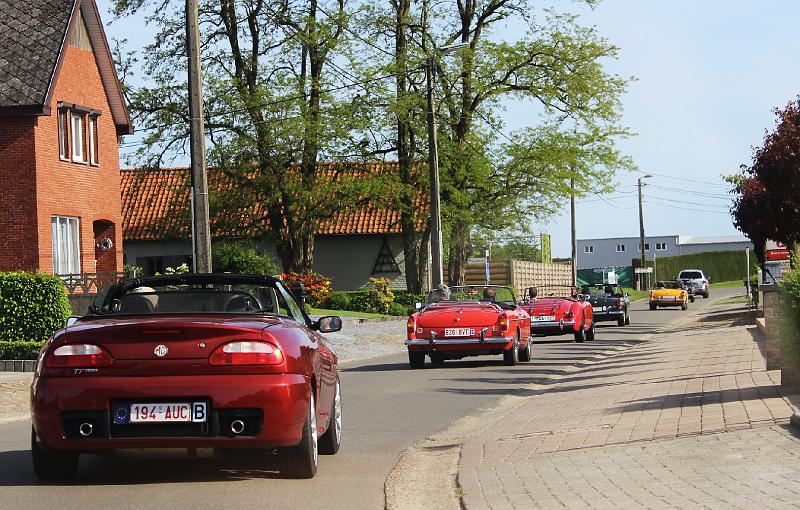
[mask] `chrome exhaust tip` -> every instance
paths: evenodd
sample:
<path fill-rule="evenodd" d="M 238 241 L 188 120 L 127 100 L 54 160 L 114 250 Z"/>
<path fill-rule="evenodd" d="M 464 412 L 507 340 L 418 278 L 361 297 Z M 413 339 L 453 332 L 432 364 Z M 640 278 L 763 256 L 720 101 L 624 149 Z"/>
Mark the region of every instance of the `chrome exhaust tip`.
<path fill-rule="evenodd" d="M 93 426 L 91 423 L 85 422 L 87 423 L 82 423 L 79 427 L 79 432 L 81 436 L 86 437 L 91 436 L 93 432 Z"/>
<path fill-rule="evenodd" d="M 245 425 L 243 421 L 239 419 L 232 421 L 231 424 L 230 429 L 232 433 L 236 434 L 240 434 L 244 431 L 245 427 Z"/>

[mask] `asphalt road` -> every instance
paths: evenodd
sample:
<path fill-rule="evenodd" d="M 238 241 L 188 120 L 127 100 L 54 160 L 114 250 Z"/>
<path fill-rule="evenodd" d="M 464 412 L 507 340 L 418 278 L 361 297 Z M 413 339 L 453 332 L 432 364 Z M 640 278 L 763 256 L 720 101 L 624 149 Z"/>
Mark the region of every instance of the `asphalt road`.
<path fill-rule="evenodd" d="M 513 367 L 503 367 L 501 355 L 447 362 L 443 368 L 409 371 L 405 354 L 388 356 L 342 365 L 344 436 L 341 451 L 335 456 L 321 457 L 318 476 L 311 480 L 283 480 L 274 472 L 270 458 L 220 459 L 169 458 L 164 455 L 126 458 L 82 456 L 77 479 L 69 483 L 42 485 L 33 475 L 29 449 L 30 425 L 26 420 L 0 425 L 0 507 L 7 508 L 211 508 L 373 508 L 384 508 L 384 481 L 406 446 L 442 429 L 458 419 L 492 406 L 501 396 L 509 394 L 525 395 L 523 383 L 542 382 L 574 364 L 604 356 L 610 348 L 633 342 L 686 314 L 678 309 L 647 310 L 645 301 L 633 304 L 632 325 L 622 328 L 607 322 L 598 328 L 596 341 L 579 344 L 568 341 L 571 337 L 537 338 L 533 361 Z M 717 299 L 740 293 L 740 289 L 718 289 L 709 300 L 700 299 L 690 306 L 690 311 L 705 308 Z"/>

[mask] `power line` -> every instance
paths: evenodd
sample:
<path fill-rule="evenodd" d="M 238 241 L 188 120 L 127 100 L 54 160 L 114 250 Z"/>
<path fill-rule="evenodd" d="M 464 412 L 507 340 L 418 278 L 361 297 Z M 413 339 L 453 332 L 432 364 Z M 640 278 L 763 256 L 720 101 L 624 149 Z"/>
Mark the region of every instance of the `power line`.
<path fill-rule="evenodd" d="M 699 209 L 697 208 L 682 207 L 677 210 L 684 211 L 691 211 L 718 214 L 730 215 L 730 213 L 722 211 L 714 210 Z M 664 207 L 670 207 L 670 204 L 661 203 L 659 202 L 648 202 L 652 205 Z"/>
<path fill-rule="evenodd" d="M 656 184 L 648 183 L 647 185 L 654 188 L 662 190 L 670 191 L 679 193 L 684 194 L 707 197 L 707 198 L 726 199 L 731 199 L 733 195 L 727 194 L 723 194 L 707 193 L 695 191 L 676 188 L 661 186 Z"/>
<path fill-rule="evenodd" d="M 681 181 L 690 182 L 700 184 L 730 188 L 730 185 L 717 182 L 713 182 L 697 180 L 690 179 L 682 177 L 676 177 L 671 175 L 658 173 L 657 172 L 649 171 L 646 172 L 641 170 L 637 171 L 641 173 L 646 173 L 665 178 L 670 179 Z"/>
<path fill-rule="evenodd" d="M 722 208 L 729 211 L 729 206 L 720 204 L 699 204 L 696 202 L 678 200 L 676 199 L 651 195 L 644 196 L 645 200 L 650 199 L 654 199 L 659 200 L 670 203 L 677 203 L 698 206 L 703 206 L 711 208 Z"/>

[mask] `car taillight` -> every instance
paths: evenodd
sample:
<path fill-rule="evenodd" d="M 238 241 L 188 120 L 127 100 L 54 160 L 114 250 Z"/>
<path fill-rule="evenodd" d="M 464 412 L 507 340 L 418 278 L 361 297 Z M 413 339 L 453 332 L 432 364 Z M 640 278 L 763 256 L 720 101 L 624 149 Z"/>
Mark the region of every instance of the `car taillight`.
<path fill-rule="evenodd" d="M 702 284 L 704 284 L 704 285 L 708 284 L 708 280 L 704 280 L 706 279 L 702 280 Z"/>
<path fill-rule="evenodd" d="M 565 313 L 563 317 L 567 319 L 572 318 L 573 316 L 573 312 L 571 311 L 569 311 Z"/>
<path fill-rule="evenodd" d="M 231 342 L 223 345 L 215 350 L 209 357 L 209 363 L 216 366 L 223 365 L 274 365 L 282 363 L 284 359 L 283 353 L 278 347 L 266 342 L 252 341 L 244 341 L 242 342 Z"/>
<path fill-rule="evenodd" d="M 498 327 L 499 325 L 499 330 L 501 333 L 505 333 L 509 328 L 509 320 L 507 315 L 506 314 L 502 314 L 499 318 Z"/>
<path fill-rule="evenodd" d="M 415 317 L 413 316 L 409 316 L 407 323 L 407 338 L 410 339 L 414 339 L 415 337 L 416 325 Z"/>
<path fill-rule="evenodd" d="M 47 358 L 46 367 L 94 367 L 111 366 L 113 363 L 113 359 L 109 352 L 99 346 L 92 344 L 71 344 L 58 347 L 53 351 L 52 355 Z"/>
<path fill-rule="evenodd" d="M 618 298 L 617 300 L 616 298 L 616 308 L 620 309 L 622 305 L 622 300 Z"/>

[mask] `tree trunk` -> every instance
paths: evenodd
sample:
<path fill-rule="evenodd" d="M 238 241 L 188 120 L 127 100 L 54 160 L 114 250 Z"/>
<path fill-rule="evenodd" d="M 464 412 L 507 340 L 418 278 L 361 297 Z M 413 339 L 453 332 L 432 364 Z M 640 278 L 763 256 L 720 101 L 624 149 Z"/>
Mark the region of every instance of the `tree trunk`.
<path fill-rule="evenodd" d="M 459 285 L 463 285 L 465 278 L 470 225 L 468 223 L 456 218 L 452 221 L 450 240 L 450 250 L 448 266 L 449 270 L 449 284 L 452 286 Z"/>

